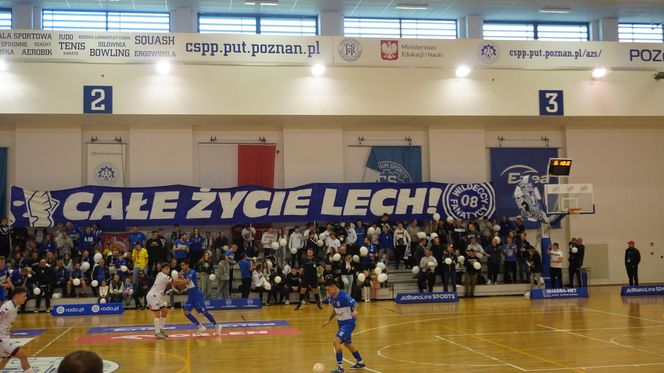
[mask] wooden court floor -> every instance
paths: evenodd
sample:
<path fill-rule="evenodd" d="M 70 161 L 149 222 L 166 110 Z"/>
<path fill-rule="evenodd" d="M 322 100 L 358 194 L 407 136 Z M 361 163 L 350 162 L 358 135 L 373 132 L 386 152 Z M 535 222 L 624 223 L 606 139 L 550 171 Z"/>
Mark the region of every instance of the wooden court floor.
<path fill-rule="evenodd" d="M 441 372 L 450 370 L 468 372 L 552 372 L 559 371 L 664 372 L 664 297 L 643 297 L 621 298 L 619 287 L 592 287 L 590 299 L 531 301 L 523 297 L 503 297 L 463 299 L 457 304 L 413 305 L 397 305 L 390 301 L 361 304 L 358 325 L 352 339 L 368 363 L 367 372 Z M 243 315 L 248 321 L 285 320 L 290 325 L 275 327 L 298 334 L 262 335 L 258 327 L 253 333 L 244 333 L 252 329 L 223 329 L 234 336 L 193 338 L 181 333 L 167 340 L 151 340 L 149 332 L 137 332 L 121 340 L 90 342 L 88 338 L 118 337 L 124 334 L 88 334 L 89 328 L 107 326 L 152 325 L 152 314 L 147 311 L 127 311 L 124 315 L 81 318 L 57 318 L 44 314 L 21 314 L 15 325 L 16 329 L 43 328 L 48 330 L 24 347 L 30 356 L 61 356 L 78 349 L 92 349 L 104 358 L 119 363 L 119 372 L 310 372 L 314 364 L 321 361 L 329 372 L 334 366 L 331 341 L 336 331 L 335 324 L 321 328 L 330 313 L 329 305 L 321 312 L 309 303 L 296 313 L 291 306 L 273 306 L 254 311 L 217 311 L 212 313 L 222 322 L 241 321 Z M 168 324 L 184 324 L 188 322 L 178 308 L 169 313 Z M 353 359 L 347 352 L 344 358 Z"/>

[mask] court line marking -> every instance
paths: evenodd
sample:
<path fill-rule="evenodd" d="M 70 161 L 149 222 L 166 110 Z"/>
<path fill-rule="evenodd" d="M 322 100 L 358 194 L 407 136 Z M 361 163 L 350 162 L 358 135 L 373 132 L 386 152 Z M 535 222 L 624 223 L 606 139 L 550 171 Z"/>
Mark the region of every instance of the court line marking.
<path fill-rule="evenodd" d="M 520 367 L 502 360 L 493 356 L 486 354 L 482 352 L 452 341 L 439 336 L 435 336 L 435 338 L 440 339 L 440 340 L 462 348 L 472 352 L 491 359 L 495 361 L 497 361 L 521 371 L 526 371 L 526 369 Z"/>
<path fill-rule="evenodd" d="M 555 332 L 552 330 L 533 330 L 531 331 L 510 331 L 500 332 L 478 333 L 454 334 L 445 334 L 440 337 L 447 337 L 464 336 L 471 335 L 480 336 L 503 335 L 529 334 L 550 333 Z M 618 327 L 596 328 L 570 329 L 558 329 L 555 331 L 592 331 L 615 330 L 645 329 L 656 328 L 664 328 L 664 325 L 657 325 L 655 326 L 627 327 Z M 534 324 L 540 326 L 542 325 L 536 324 Z"/>
<path fill-rule="evenodd" d="M 664 365 L 664 363 L 644 363 L 642 364 L 629 364 L 613 365 L 591 366 L 580 367 L 560 368 L 544 368 L 528 369 L 527 372 L 551 371 L 567 370 L 574 369 L 581 369 L 585 370 L 590 369 L 595 369 L 616 368 L 629 367 L 633 368 L 649 366 L 657 366 Z"/>
<path fill-rule="evenodd" d="M 505 364 L 457 364 L 435 363 L 421 362 L 406 360 L 399 359 L 387 356 L 383 351 L 387 349 L 399 346 L 418 343 L 422 343 L 424 341 L 411 341 L 402 343 L 384 346 L 377 351 L 377 355 L 386 359 L 389 360 L 415 365 L 437 366 L 444 367 L 462 368 L 489 367 L 501 367 Z"/>
<path fill-rule="evenodd" d="M 627 315 L 611 312 L 598 310 L 587 308 L 582 308 L 582 310 L 586 310 L 600 313 L 618 316 L 640 320 L 647 321 L 655 322 L 657 323 L 664 324 L 664 321 L 646 318 L 639 317 L 635 316 Z"/>
<path fill-rule="evenodd" d="M 382 372 L 366 367 L 361 369 L 364 370 L 376 373 L 382 373 Z M 354 363 L 345 358 L 343 358 L 343 361 L 347 362 L 349 364 L 354 365 Z M 335 364 L 336 366 L 336 363 Z"/>
<path fill-rule="evenodd" d="M 83 319 L 79 319 L 79 320 L 64 331 L 61 333 L 55 338 L 48 343 L 32 355 L 33 357 L 36 356 L 54 343 L 66 334 L 78 324 L 83 321 Z"/>
<path fill-rule="evenodd" d="M 620 343 L 616 341 L 615 340 L 615 339 L 625 337 L 629 337 L 629 335 L 624 335 L 620 336 L 617 336 L 610 338 L 609 342 L 614 345 L 615 345 L 636 350 L 651 354 L 658 356 L 664 356 L 664 354 L 659 353 L 641 349 L 638 348 L 633 346 Z"/>

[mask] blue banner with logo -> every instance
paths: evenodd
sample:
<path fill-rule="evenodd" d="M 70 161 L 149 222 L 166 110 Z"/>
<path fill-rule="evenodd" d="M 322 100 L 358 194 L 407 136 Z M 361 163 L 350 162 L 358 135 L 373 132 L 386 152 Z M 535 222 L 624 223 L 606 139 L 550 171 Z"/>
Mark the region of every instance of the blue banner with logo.
<path fill-rule="evenodd" d="M 430 293 L 398 293 L 395 299 L 395 303 L 400 304 L 432 303 L 458 302 L 459 298 L 455 292 L 432 292 Z"/>
<path fill-rule="evenodd" d="M 543 289 L 534 289 L 530 291 L 530 299 L 544 299 L 567 298 L 585 298 L 589 297 L 588 288 L 582 287 L 580 288 L 565 288 Z"/>
<path fill-rule="evenodd" d="M 53 308 L 51 312 L 52 316 L 73 316 L 96 315 L 107 315 L 122 314 L 124 310 L 122 303 L 108 303 L 104 304 L 80 304 L 60 305 Z"/>
<path fill-rule="evenodd" d="M 373 183 L 350 183 L 346 184 L 311 184 L 288 189 L 271 189 L 254 186 L 246 186 L 228 189 L 211 189 L 178 185 L 153 187 L 127 188 L 92 186 L 56 191 L 35 191 L 12 186 L 10 219 L 13 226 L 46 227 L 68 222 L 78 225 L 89 225 L 98 221 L 104 227 L 149 226 L 178 224 L 185 225 L 213 225 L 313 221 L 348 221 L 377 219 L 387 212 L 394 220 L 430 219 L 437 211 L 443 217 L 451 216 L 456 219 L 473 220 L 493 216 L 496 204 L 494 189 L 490 183 L 458 184 L 426 183 L 403 184 Z"/>
<path fill-rule="evenodd" d="M 537 209 L 545 211 L 543 201 L 539 200 L 535 204 L 531 203 L 519 196 L 515 196 L 515 190 L 519 187 L 519 194 L 528 196 L 528 190 L 531 186 L 536 189 L 531 191 L 543 198 L 544 196 L 543 184 L 557 183 L 557 177 L 548 178 L 547 173 L 548 159 L 558 157 L 558 150 L 550 148 L 492 148 L 491 153 L 491 178 L 496 192 L 497 204 L 496 208 L 498 217 L 506 216 L 513 219 L 518 216 L 522 216 L 526 228 L 533 229 L 539 227 Z M 519 185 L 524 175 L 528 177 L 529 185 Z"/>
<path fill-rule="evenodd" d="M 262 301 L 258 298 L 228 298 L 226 299 L 213 299 L 205 300 L 205 307 L 209 310 L 226 310 L 249 309 L 258 309 L 262 308 Z"/>
<path fill-rule="evenodd" d="M 367 170 L 364 180 L 366 182 L 397 183 L 418 183 L 422 181 L 422 174 L 421 147 L 417 146 L 372 146 L 366 165 Z"/>
<path fill-rule="evenodd" d="M 657 285 L 653 285 L 631 286 L 623 286 L 621 290 L 621 296 L 645 296 L 660 295 L 664 295 L 664 284 Z"/>

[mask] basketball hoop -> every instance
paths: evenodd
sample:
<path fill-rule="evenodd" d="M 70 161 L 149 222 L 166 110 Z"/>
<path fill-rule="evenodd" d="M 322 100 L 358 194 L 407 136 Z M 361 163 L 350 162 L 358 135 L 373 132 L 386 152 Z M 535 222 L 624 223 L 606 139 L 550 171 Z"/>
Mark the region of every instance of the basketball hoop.
<path fill-rule="evenodd" d="M 569 215 L 576 214 L 580 214 L 582 210 L 582 208 L 568 208 L 568 210 L 567 210 Z"/>

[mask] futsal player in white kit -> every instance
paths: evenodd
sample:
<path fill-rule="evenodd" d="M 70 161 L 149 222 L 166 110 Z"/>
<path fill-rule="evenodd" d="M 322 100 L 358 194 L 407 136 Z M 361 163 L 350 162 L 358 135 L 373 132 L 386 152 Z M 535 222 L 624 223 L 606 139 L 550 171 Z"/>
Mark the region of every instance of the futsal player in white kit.
<path fill-rule="evenodd" d="M 170 274 L 170 265 L 167 263 L 162 263 L 160 272 L 158 272 L 153 285 L 147 294 L 146 298 L 148 307 L 154 314 L 155 337 L 159 339 L 163 339 L 167 337 L 165 330 L 166 318 L 168 313 L 168 309 L 162 299 L 162 297 L 168 285 L 172 283 L 172 278 Z"/>
<path fill-rule="evenodd" d="M 6 366 L 12 357 L 19 359 L 24 373 L 34 373 L 28 361 L 27 355 L 11 341 L 10 337 L 13 324 L 16 318 L 19 307 L 26 302 L 27 296 L 25 288 L 18 287 L 13 290 L 12 299 L 4 303 L 0 308 L 0 353 L 1 357 L 0 364 L 0 372 Z"/>

